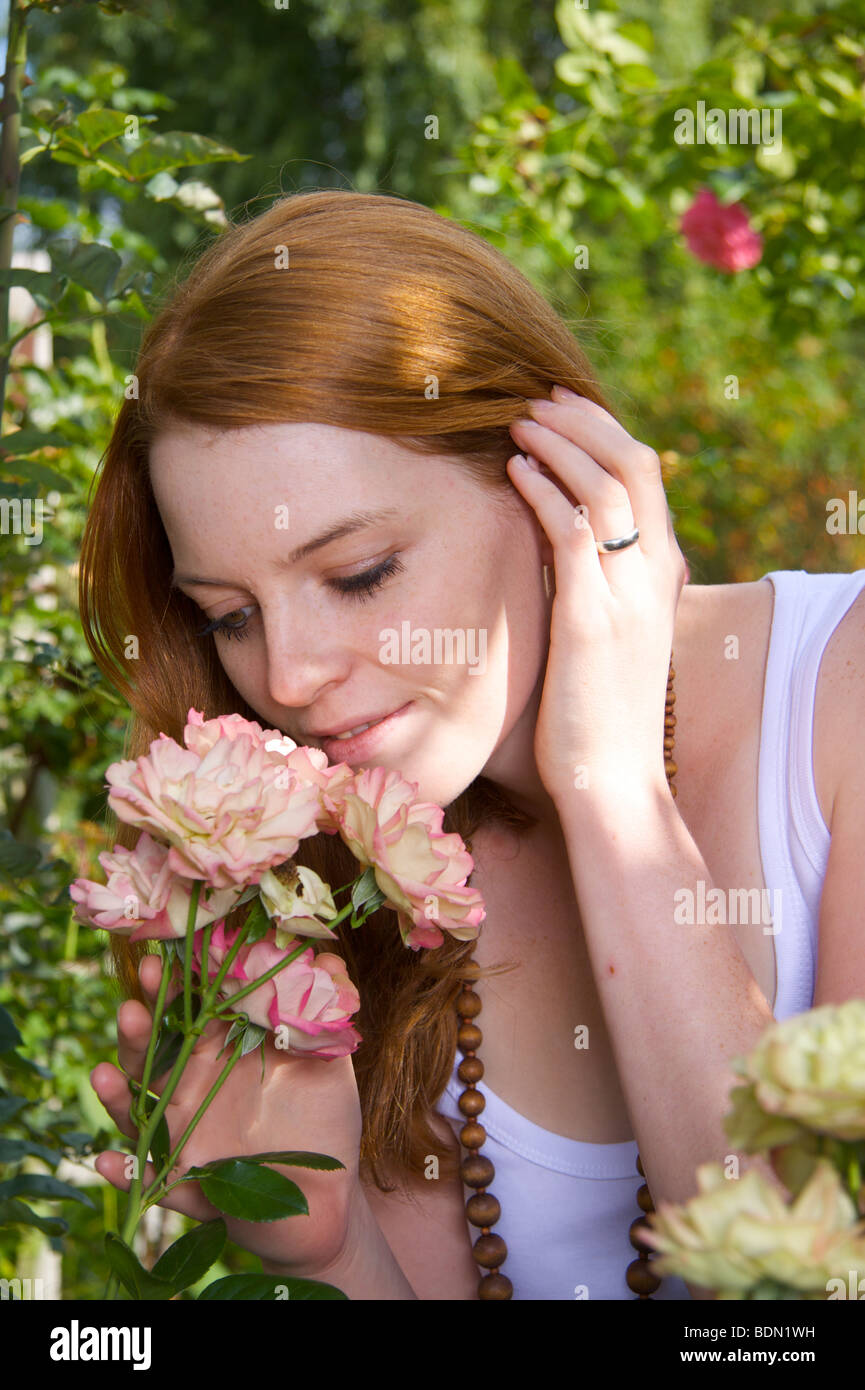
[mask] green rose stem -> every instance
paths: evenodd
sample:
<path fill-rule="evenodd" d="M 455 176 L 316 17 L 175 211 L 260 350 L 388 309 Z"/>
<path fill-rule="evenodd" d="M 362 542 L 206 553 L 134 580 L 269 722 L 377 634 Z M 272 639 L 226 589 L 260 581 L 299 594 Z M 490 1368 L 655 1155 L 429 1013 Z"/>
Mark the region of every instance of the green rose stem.
<path fill-rule="evenodd" d="M 850 1194 L 857 1215 L 862 1214 L 860 1205 L 862 1182 L 862 1167 L 860 1155 L 858 1151 L 861 1146 L 857 1145 L 851 1150 L 848 1163 L 847 1177 Z"/>
<path fill-rule="evenodd" d="M 185 944 L 183 977 L 184 989 L 184 1032 L 188 1035 L 192 1026 L 191 997 L 192 993 L 192 959 L 194 939 L 194 925 L 197 915 L 198 902 L 202 884 L 198 879 L 194 884 L 191 894 Z"/>
<path fill-rule="evenodd" d="M 234 1052 L 198 1109 L 181 1138 L 164 1163 L 151 1186 L 142 1196 L 142 1211 L 147 1209 L 156 1200 L 178 1185 L 178 1181 L 161 1189 L 164 1179 L 174 1166 L 195 1128 L 213 1099 L 242 1055 L 243 1039 L 238 1037 Z"/>
<path fill-rule="evenodd" d="M 309 947 L 307 939 L 275 966 L 219 1004 L 215 1003 L 219 989 L 244 942 L 243 926 L 220 966 L 216 976 L 202 997 L 201 1007 L 194 1022 L 191 1015 L 193 943 L 201 880 L 195 882 L 191 895 L 187 922 L 184 958 L 184 1038 L 180 1051 L 159 1100 L 148 1117 L 144 1111 L 161 1022 L 172 971 L 172 961 L 165 957 L 139 1094 L 131 1109 L 139 1128 L 135 1167 L 121 1239 L 130 1245 L 144 1210 L 178 1184 L 163 1187 L 164 1180 L 208 1107 L 242 1054 L 242 1039 L 238 1039 L 235 1051 L 146 1192 L 142 1194 L 143 1170 L 156 1130 L 199 1037 L 210 1020 L 236 1008 L 237 1002 L 286 967 Z M 206 971 L 212 924 L 205 928 L 202 946 L 202 960 Z M 335 927 L 352 912 L 350 900 L 327 924 Z M 106 1292 L 106 1299 L 114 1298 L 119 1280 L 112 1273 Z"/>

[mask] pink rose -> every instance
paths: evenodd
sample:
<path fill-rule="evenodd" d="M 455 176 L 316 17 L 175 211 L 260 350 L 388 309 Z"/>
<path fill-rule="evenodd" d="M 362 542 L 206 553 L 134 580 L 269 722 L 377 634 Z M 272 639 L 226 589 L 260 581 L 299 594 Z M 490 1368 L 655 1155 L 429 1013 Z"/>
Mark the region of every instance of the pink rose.
<path fill-rule="evenodd" d="M 131 940 L 181 938 L 185 935 L 192 890 L 189 880 L 176 876 L 169 864 L 169 850 L 143 831 L 133 851 L 119 845 L 111 852 L 102 852 L 97 859 L 108 877 L 105 885 L 80 877 L 70 885 L 69 893 L 76 905 L 73 915 L 84 924 L 114 932 Z M 201 890 L 195 921 L 197 928 L 201 928 L 230 911 L 239 895 L 239 888 L 220 890 Z"/>
<path fill-rule="evenodd" d="M 726 272 L 735 272 L 753 267 L 761 260 L 763 239 L 749 224 L 747 213 L 742 204 L 722 205 L 711 190 L 704 188 L 683 216 L 680 225 L 690 251 L 700 260 Z"/>
<path fill-rule="evenodd" d="M 302 780 L 316 787 L 320 798 L 319 830 L 329 834 L 337 833 L 339 812 L 342 802 L 342 791 L 353 783 L 354 771 L 346 762 L 331 765 L 324 751 L 308 746 L 298 746 L 287 736 L 278 736 L 264 743 L 266 750 L 286 768 L 293 772 Z"/>
<path fill-rule="evenodd" d="M 348 1020 L 361 1007 L 358 992 L 345 972 L 345 962 L 333 953 L 314 954 L 312 947 L 307 947 L 300 956 L 269 980 L 237 1002 L 237 1008 L 260 1026 L 277 1033 L 277 1047 L 295 1056 L 328 1058 L 345 1056 L 355 1051 L 362 1037 Z M 302 943 L 294 937 L 281 948 L 268 938 L 240 949 L 220 989 L 227 998 L 274 967 Z M 211 935 L 209 979 L 213 979 L 236 938 L 238 929 L 227 930 L 221 921 Z M 200 937 L 192 958 L 201 972 Z"/>
<path fill-rule="evenodd" d="M 286 1050 L 293 1056 L 328 1058 L 344 1057 L 354 1052 L 361 1040 L 361 1035 L 350 1023 L 350 1018 L 360 1007 L 359 994 L 346 972 L 345 961 L 333 953 L 323 952 L 312 957 L 311 948 L 274 978 L 275 994 L 269 1013 L 271 1026 L 278 1032 L 278 1045 L 287 1044 Z"/>
<path fill-rule="evenodd" d="M 185 746 L 203 758 L 220 738 L 235 739 L 239 737 L 247 737 L 257 744 L 264 744 L 270 739 L 283 737 L 277 730 L 263 730 L 257 722 L 247 720 L 238 714 L 222 715 L 205 721 L 202 713 L 190 706 L 184 731 L 183 741 Z"/>
<path fill-rule="evenodd" d="M 443 808 L 416 800 L 417 784 L 407 782 L 398 771 L 374 767 L 357 773 L 353 787 L 343 788 L 339 823 L 341 836 L 361 863 L 373 865 L 376 881 L 390 904 L 396 909 L 403 941 L 413 949 L 442 945 L 442 929 L 459 940 L 475 939 L 486 913 L 480 893 L 464 885 L 474 863 L 459 835 L 442 831 Z"/>
<path fill-rule="evenodd" d="M 170 846 L 168 862 L 171 871 L 189 878 L 199 878 L 220 889 L 257 882 L 262 872 L 293 856 L 301 839 L 316 834 L 320 803 L 319 789 L 273 759 L 256 733 L 234 723 L 233 715 L 197 726 L 187 724 L 187 735 L 200 752 L 185 748 L 163 735 L 151 743 L 148 755 L 111 764 L 106 774 L 110 789 L 108 803 L 122 821 L 142 826 Z"/>

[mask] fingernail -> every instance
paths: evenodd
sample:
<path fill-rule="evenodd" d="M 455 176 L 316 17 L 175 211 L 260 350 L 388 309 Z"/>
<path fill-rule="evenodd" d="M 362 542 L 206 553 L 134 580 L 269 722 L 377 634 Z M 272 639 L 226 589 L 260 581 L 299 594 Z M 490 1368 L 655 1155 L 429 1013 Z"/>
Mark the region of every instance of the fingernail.
<path fill-rule="evenodd" d="M 552 388 L 551 395 L 556 394 L 571 399 L 582 399 L 578 394 L 568 388 L 565 388 L 557 385 Z"/>

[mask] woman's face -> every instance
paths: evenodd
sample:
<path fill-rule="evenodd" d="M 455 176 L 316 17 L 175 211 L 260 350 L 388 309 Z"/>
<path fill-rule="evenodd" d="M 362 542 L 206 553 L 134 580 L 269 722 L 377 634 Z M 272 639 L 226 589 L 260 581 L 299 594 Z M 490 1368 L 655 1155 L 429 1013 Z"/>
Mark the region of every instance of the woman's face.
<path fill-rule="evenodd" d="M 224 631 L 191 640 L 213 642 L 230 681 L 266 727 L 277 728 L 299 743 L 323 748 L 332 762 L 397 769 L 418 785 L 421 798 L 446 806 L 482 772 L 531 800 L 539 785 L 531 750 L 549 638 L 549 611 L 540 571 L 549 552 L 535 517 L 515 489 L 505 502 L 478 484 L 453 459 L 416 455 L 386 437 L 314 423 L 219 431 L 179 426 L 158 436 L 151 450 L 151 479 L 175 563 L 174 583 L 202 609 L 201 626 L 224 619 Z M 392 713 L 394 719 L 348 742 L 325 737 Z"/>

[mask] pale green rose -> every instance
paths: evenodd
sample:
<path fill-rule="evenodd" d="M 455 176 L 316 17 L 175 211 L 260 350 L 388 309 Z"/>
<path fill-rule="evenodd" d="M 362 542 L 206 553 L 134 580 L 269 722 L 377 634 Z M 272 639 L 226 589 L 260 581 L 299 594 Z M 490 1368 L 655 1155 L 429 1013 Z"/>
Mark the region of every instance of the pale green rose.
<path fill-rule="evenodd" d="M 676 1275 L 702 1288 L 721 1291 L 727 1296 L 743 1297 L 768 1280 L 808 1296 L 825 1297 L 829 1278 L 846 1278 L 851 1269 L 865 1276 L 865 1222 L 854 1226 L 856 1211 L 831 1162 L 820 1158 L 808 1183 L 794 1201 L 787 1205 L 780 1191 L 755 1169 L 748 1169 L 741 1178 L 727 1178 L 720 1163 L 703 1164 L 697 1169 L 698 1195 L 681 1205 L 661 1203 L 658 1211 L 648 1217 L 650 1228 L 645 1241 L 660 1253 L 652 1265 L 659 1275 Z"/>
<path fill-rule="evenodd" d="M 750 1152 L 788 1142 L 802 1128 L 849 1141 L 865 1140 L 865 999 L 850 999 L 839 1005 L 824 1005 L 769 1026 L 747 1057 L 734 1060 L 733 1067 L 746 1083 L 730 1092 L 734 1108 L 723 1124 L 733 1144 Z"/>
<path fill-rule="evenodd" d="M 291 864 L 288 869 L 278 865 L 278 871 L 286 881 L 282 881 L 273 871 L 268 870 L 260 877 L 259 890 L 262 904 L 276 927 L 275 944 L 282 949 L 292 937 L 302 937 L 336 939 L 337 933 L 325 924 L 338 913 L 329 886 L 312 870 L 302 865 Z"/>

